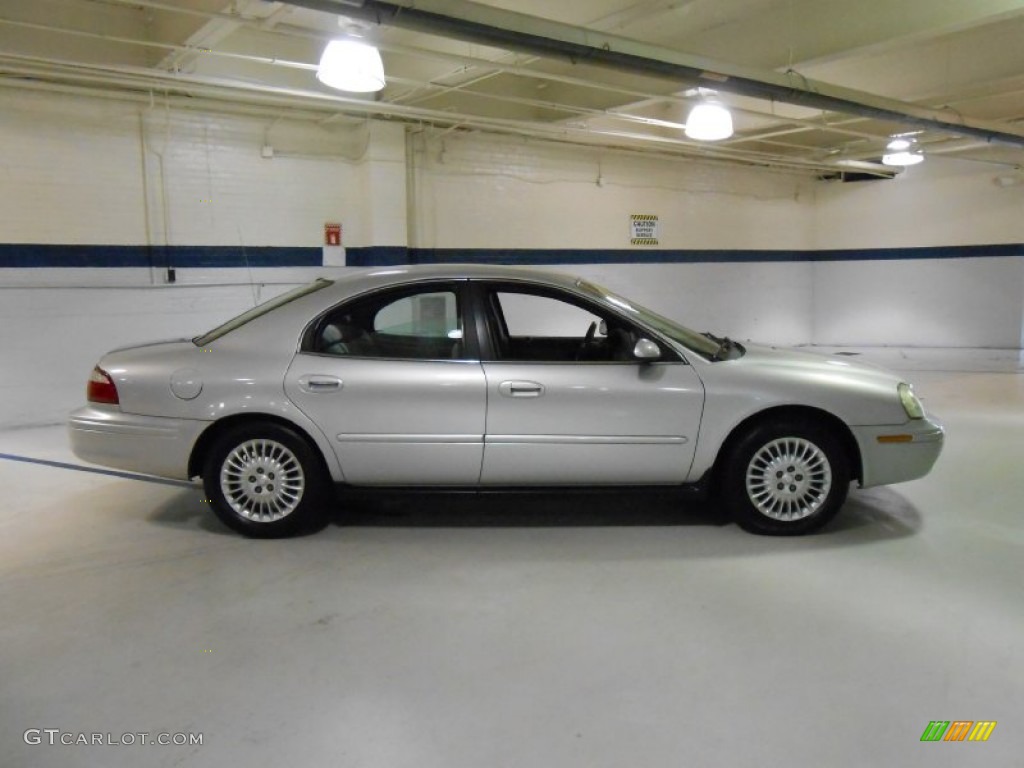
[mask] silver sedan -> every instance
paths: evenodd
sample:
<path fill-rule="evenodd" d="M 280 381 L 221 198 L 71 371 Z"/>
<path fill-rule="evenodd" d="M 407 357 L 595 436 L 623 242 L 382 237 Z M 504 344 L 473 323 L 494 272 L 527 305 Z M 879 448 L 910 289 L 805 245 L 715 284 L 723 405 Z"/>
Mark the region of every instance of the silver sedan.
<path fill-rule="evenodd" d="M 943 428 L 928 418 L 910 386 L 891 373 L 844 359 L 745 344 L 693 331 L 586 280 L 538 270 L 480 266 L 436 266 L 357 271 L 341 280 L 318 280 L 267 302 L 196 338 L 114 350 L 99 361 L 88 382 L 88 405 L 72 414 L 69 427 L 73 450 L 85 461 L 171 478 L 201 478 L 214 510 L 224 523 L 247 536 L 285 536 L 322 522 L 335 486 L 501 488 L 505 487 L 682 486 L 715 493 L 742 527 L 757 533 L 800 534 L 819 528 L 840 510 L 852 480 L 864 487 L 916 479 L 928 473 L 942 450 Z"/>

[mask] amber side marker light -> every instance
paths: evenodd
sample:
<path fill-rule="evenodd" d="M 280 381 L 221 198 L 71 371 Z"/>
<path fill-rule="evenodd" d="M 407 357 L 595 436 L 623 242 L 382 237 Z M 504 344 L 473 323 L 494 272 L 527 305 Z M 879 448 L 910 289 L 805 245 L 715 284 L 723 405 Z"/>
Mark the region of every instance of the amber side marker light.
<path fill-rule="evenodd" d="M 890 443 L 906 443 L 913 442 L 913 435 L 907 434 L 898 434 L 894 435 L 881 435 L 877 437 L 877 442 L 885 444 Z"/>

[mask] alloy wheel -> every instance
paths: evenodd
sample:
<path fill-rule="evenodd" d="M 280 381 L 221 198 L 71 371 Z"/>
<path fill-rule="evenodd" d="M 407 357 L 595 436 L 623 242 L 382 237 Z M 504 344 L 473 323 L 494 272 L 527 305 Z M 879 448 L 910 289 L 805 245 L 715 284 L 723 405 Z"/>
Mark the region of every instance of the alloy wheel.
<path fill-rule="evenodd" d="M 288 516 L 299 506 L 306 486 L 306 480 L 300 461 L 290 449 L 281 443 L 271 439 L 251 439 L 240 444 L 228 453 L 220 468 L 220 488 L 226 501 L 236 513 L 247 520 L 258 523 L 274 522 Z"/>
<path fill-rule="evenodd" d="M 803 519 L 815 513 L 824 503 L 832 486 L 832 469 L 825 452 L 813 442 L 800 437 L 782 437 L 768 442 L 755 452 L 746 469 L 746 490 L 751 502 L 761 514 L 778 521 L 793 521 Z"/>

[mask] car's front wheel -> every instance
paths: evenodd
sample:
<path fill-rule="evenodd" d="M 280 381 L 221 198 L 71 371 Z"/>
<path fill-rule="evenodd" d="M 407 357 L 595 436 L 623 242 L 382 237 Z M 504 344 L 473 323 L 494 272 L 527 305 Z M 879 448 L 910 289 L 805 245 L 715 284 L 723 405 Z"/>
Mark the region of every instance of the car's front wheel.
<path fill-rule="evenodd" d="M 203 472 L 204 490 L 218 518 L 231 528 L 250 537 L 274 538 L 292 535 L 302 529 L 315 526 L 323 519 L 327 484 L 320 458 L 304 439 L 292 429 L 275 423 L 261 422 L 241 425 L 228 430 L 214 441 L 208 453 Z"/>
<path fill-rule="evenodd" d="M 745 530 L 761 534 L 790 535 L 807 533 L 821 527 L 836 515 L 847 497 L 850 480 L 849 461 L 840 442 L 828 428 L 815 422 L 796 420 L 777 420 L 757 425 L 740 438 L 729 453 L 723 472 L 723 496 L 735 519 Z"/>

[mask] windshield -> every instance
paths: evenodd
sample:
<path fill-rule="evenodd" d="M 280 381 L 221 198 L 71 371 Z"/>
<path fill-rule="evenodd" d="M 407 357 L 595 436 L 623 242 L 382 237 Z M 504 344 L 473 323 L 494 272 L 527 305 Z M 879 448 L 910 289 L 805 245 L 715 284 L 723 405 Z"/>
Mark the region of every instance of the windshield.
<path fill-rule="evenodd" d="M 601 287 L 583 280 L 577 280 L 577 287 L 627 312 L 639 322 L 692 350 L 713 359 L 720 350 L 721 344 L 705 335 L 694 331 L 637 304 L 621 297 Z"/>
<path fill-rule="evenodd" d="M 284 293 L 258 305 L 247 311 L 231 319 L 203 335 L 193 338 L 192 342 L 198 346 L 204 346 L 226 334 L 267 313 L 299 298 L 315 292 L 332 284 L 334 282 L 321 277 L 312 283 L 300 286 Z"/>

